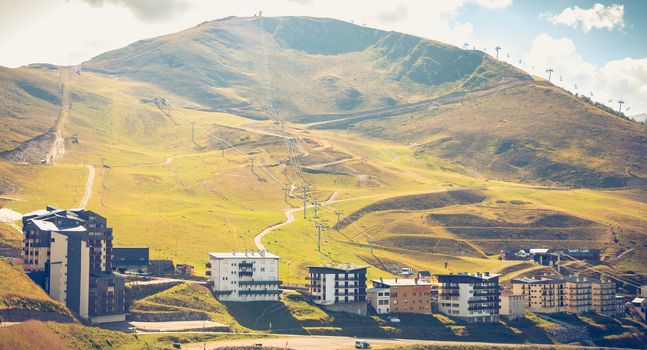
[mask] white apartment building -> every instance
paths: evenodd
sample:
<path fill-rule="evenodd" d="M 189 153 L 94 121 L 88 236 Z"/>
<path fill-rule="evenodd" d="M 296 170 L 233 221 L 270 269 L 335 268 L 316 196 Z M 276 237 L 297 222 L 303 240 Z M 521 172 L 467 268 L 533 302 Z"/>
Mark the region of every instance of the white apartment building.
<path fill-rule="evenodd" d="M 240 302 L 255 301 L 273 301 L 278 300 L 281 293 L 279 287 L 282 282 L 278 280 L 279 268 L 279 257 L 266 251 L 254 252 L 253 251 L 222 253 L 221 252 L 209 253 L 209 261 L 206 273 L 209 278 L 209 285 L 219 300 Z"/>
<path fill-rule="evenodd" d="M 499 292 L 499 275 L 487 273 L 481 274 L 471 274 L 465 273 L 436 275 L 440 284 L 439 295 L 439 311 L 443 314 L 461 319 L 468 322 L 494 322 L 499 320 L 500 303 Z"/>

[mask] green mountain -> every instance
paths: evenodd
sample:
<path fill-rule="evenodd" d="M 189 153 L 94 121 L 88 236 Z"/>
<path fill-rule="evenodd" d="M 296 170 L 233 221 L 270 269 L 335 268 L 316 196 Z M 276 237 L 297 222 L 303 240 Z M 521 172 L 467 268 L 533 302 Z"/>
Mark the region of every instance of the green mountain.
<path fill-rule="evenodd" d="M 529 75 L 480 51 L 459 49 L 449 45 L 401 33 L 381 31 L 331 19 L 301 17 L 257 18 L 229 18 L 208 22 L 178 33 L 142 41 L 98 56 L 83 65 L 83 69 L 118 77 L 127 77 L 152 83 L 196 104 L 191 108 L 226 111 L 259 119 L 265 118 L 265 88 L 269 88 L 272 104 L 283 118 L 303 123 L 318 123 L 312 128 L 352 130 L 369 136 L 417 146 L 420 153 L 429 152 L 462 165 L 474 172 L 491 178 L 592 187 L 619 187 L 645 184 L 647 178 L 646 159 L 647 140 L 644 127 L 609 114 L 584 102 L 546 82 L 533 80 Z"/>

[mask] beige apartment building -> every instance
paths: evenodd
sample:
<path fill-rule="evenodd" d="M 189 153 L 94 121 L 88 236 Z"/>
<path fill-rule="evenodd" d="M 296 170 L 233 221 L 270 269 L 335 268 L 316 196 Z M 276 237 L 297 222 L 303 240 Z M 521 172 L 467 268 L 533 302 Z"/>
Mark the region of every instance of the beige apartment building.
<path fill-rule="evenodd" d="M 566 311 L 566 301 L 565 284 L 564 280 L 544 277 L 539 279 L 535 278 L 521 278 L 512 280 L 513 294 L 520 294 L 524 296 L 526 309 L 534 312 L 545 313 L 553 313 Z"/>
<path fill-rule="evenodd" d="M 500 315 L 510 320 L 518 319 L 525 317 L 525 299 L 523 294 L 515 294 L 511 293 L 503 292 L 500 297 Z"/>
<path fill-rule="evenodd" d="M 605 279 L 592 281 L 592 307 L 594 311 L 609 316 L 617 314 L 616 295 L 616 287 L 615 282 Z"/>
<path fill-rule="evenodd" d="M 565 284 L 566 311 L 572 313 L 584 313 L 592 310 L 592 283 L 591 279 L 584 277 L 568 277 L 564 278 Z"/>

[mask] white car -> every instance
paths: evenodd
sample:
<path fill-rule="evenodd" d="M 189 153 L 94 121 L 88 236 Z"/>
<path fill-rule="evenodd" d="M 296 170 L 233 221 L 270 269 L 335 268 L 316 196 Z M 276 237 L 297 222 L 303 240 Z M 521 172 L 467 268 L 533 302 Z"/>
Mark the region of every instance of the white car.
<path fill-rule="evenodd" d="M 395 323 L 399 323 L 400 321 L 400 319 L 396 317 L 392 317 L 391 319 L 390 317 L 390 322 Z"/>
<path fill-rule="evenodd" d="M 369 342 L 365 340 L 356 340 L 355 343 L 355 348 L 358 349 L 371 349 L 371 346 Z"/>

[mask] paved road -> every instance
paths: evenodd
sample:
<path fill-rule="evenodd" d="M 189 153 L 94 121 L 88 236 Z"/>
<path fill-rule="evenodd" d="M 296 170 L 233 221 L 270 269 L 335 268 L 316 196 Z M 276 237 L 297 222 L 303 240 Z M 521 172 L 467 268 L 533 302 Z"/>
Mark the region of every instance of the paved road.
<path fill-rule="evenodd" d="M 251 346 L 259 342 L 265 346 L 270 346 L 300 350 L 324 350 L 353 349 L 356 338 L 336 336 L 281 336 L 276 338 L 249 339 L 237 340 L 230 340 L 214 342 L 210 342 L 206 344 L 206 349 L 217 349 L 222 347 L 245 346 Z M 526 348 L 525 346 L 516 344 L 481 343 L 477 342 L 461 342 L 439 341 L 404 339 L 368 339 L 372 347 L 393 345 L 398 346 L 420 344 L 430 345 L 433 344 L 450 346 L 459 344 L 462 345 L 494 345 L 502 347 L 508 347 L 511 349 Z M 183 346 L 184 349 L 204 349 L 204 343 Z M 542 348 L 551 346 L 529 344 L 527 348 Z"/>
<path fill-rule="evenodd" d="M 91 165 L 86 165 L 89 171 L 88 177 L 85 188 L 85 192 L 83 197 L 79 205 L 79 208 L 84 209 L 87 205 L 88 202 L 91 197 L 95 174 L 95 168 Z"/>

